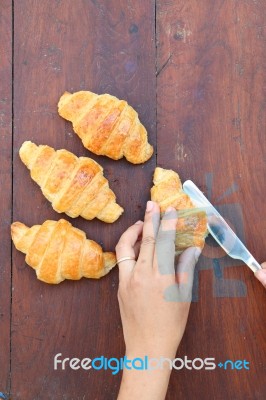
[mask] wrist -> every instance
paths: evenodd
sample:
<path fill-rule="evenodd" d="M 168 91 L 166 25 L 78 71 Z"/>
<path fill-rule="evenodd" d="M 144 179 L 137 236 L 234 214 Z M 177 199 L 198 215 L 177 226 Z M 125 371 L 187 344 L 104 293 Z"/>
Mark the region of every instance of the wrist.
<path fill-rule="evenodd" d="M 160 346 L 156 345 L 152 346 L 150 344 L 146 346 L 145 345 L 137 346 L 132 347 L 126 346 L 126 350 L 125 355 L 129 358 L 143 357 L 146 356 L 150 358 L 156 358 L 163 357 L 167 358 L 174 359 L 177 351 L 178 345 L 164 345 Z"/>
<path fill-rule="evenodd" d="M 150 357 L 146 355 L 141 357 L 126 356 L 127 367 L 124 365 L 122 380 L 118 400 L 161 400 L 165 399 L 167 389 L 171 372 L 171 368 L 169 367 L 169 363 L 163 363 L 162 366 L 157 364 L 161 357 Z M 140 368 L 140 360 L 142 369 L 138 369 L 132 368 L 132 363 L 138 364 Z M 137 358 L 138 362 L 132 361 Z"/>

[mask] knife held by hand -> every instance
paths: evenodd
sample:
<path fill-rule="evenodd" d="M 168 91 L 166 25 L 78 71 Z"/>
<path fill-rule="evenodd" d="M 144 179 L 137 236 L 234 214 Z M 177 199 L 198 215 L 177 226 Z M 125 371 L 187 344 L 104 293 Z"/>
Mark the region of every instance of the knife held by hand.
<path fill-rule="evenodd" d="M 196 207 L 204 208 L 207 216 L 207 226 L 209 232 L 230 257 L 241 260 L 254 272 L 255 272 L 262 268 L 261 266 L 255 259 L 242 242 L 237 236 L 224 219 L 214 207 L 208 200 L 200 190 L 191 180 L 188 180 L 183 183 L 183 189 L 185 193 L 189 196 Z"/>

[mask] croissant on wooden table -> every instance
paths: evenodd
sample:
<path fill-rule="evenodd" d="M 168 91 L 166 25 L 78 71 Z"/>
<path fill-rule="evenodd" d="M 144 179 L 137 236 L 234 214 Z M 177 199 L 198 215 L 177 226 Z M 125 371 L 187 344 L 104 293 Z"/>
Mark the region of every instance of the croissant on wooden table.
<path fill-rule="evenodd" d="M 153 155 L 153 147 L 148 143 L 147 132 L 145 128 L 139 120 L 137 112 L 126 102 L 108 94 L 99 95 L 89 91 L 80 91 L 72 94 L 66 91 L 61 97 L 58 104 L 58 111 L 60 116 L 72 122 L 74 131 L 80 138 L 85 148 L 98 155 L 104 155 L 116 160 L 120 159 L 124 156 L 128 161 L 134 164 L 144 163 Z"/>
<path fill-rule="evenodd" d="M 116 203 L 116 197 L 114 193 L 110 188 L 107 180 L 103 175 L 103 169 L 98 163 L 91 159 L 86 157 L 77 157 L 72 153 L 64 149 L 55 151 L 52 147 L 41 145 L 39 146 L 29 141 L 24 142 L 19 151 L 20 158 L 30 171 L 32 179 L 39 185 L 44 195 L 52 204 L 53 209 L 60 213 L 64 212 L 72 218 L 80 216 L 88 220 L 95 218 L 110 223 L 116 221 L 123 212 L 123 208 Z"/>
<path fill-rule="evenodd" d="M 108 252 L 103 252 L 101 246 L 95 242 L 87 239 L 84 232 L 72 226 L 68 221 L 62 219 L 58 221 L 47 220 L 41 225 L 35 225 L 30 228 L 20 222 L 14 222 L 11 226 L 11 234 L 15 247 L 20 251 L 26 254 L 26 263 L 34 269 L 39 280 L 52 284 L 57 284 L 66 279 L 77 280 L 83 277 L 90 278 L 99 278 L 107 274 L 116 264 L 116 258 L 114 253 Z"/>
<path fill-rule="evenodd" d="M 155 170 L 153 179 L 154 185 L 151 189 L 151 200 L 157 202 L 160 207 L 160 211 L 163 212 L 170 206 L 174 207 L 178 212 L 178 219 L 176 231 L 176 254 L 179 254 L 188 247 L 195 246 L 203 248 L 207 234 L 207 220 L 205 211 L 198 210 L 193 204 L 189 196 L 183 191 L 181 182 L 178 174 L 172 170 L 169 170 L 157 167 Z"/>

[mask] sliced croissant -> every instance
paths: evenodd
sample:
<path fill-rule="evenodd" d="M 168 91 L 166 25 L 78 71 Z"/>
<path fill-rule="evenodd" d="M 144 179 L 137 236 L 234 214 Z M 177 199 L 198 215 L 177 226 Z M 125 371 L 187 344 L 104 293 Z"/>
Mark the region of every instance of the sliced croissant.
<path fill-rule="evenodd" d="M 203 248 L 207 234 L 207 224 L 206 213 L 197 209 L 193 204 L 188 195 L 184 193 L 180 179 L 178 174 L 172 170 L 168 170 L 157 167 L 155 170 L 153 179 L 154 185 L 151 189 L 151 200 L 157 202 L 160 206 L 161 212 L 165 212 L 166 208 L 170 206 L 174 207 L 178 212 L 178 219 L 176 233 L 176 253 L 179 254 L 188 247 L 195 246 Z"/>
<path fill-rule="evenodd" d="M 64 212 L 71 217 L 76 217 L 81 216 L 85 219 L 90 220 L 96 217 L 105 222 L 111 223 L 117 220 L 124 210 L 116 202 L 116 196 L 110 188 L 107 180 L 103 175 L 103 169 L 98 163 L 91 159 L 86 157 L 77 157 L 72 153 L 64 149 L 55 151 L 52 147 L 42 145 L 38 146 L 30 141 L 25 141 L 21 147 L 19 153 L 21 159 L 31 172 L 31 177 L 41 188 L 43 194 L 52 204 L 53 209 L 60 213 Z"/>
<path fill-rule="evenodd" d="M 26 263 L 34 269 L 38 279 L 47 283 L 53 284 L 57 284 L 66 279 L 77 280 L 83 277 L 90 278 L 99 278 L 107 274 L 116 265 L 116 258 L 114 253 L 108 252 L 103 253 L 102 249 L 96 242 L 87 239 L 84 232 L 72 226 L 68 221 L 62 219 L 58 221 L 47 220 L 41 225 L 35 225 L 30 228 L 19 222 L 14 222 L 11 226 L 11 234 L 15 247 L 20 251 L 26 254 Z"/>
<path fill-rule="evenodd" d="M 126 102 L 108 94 L 99 95 L 89 91 L 80 91 L 72 94 L 66 91 L 61 97 L 58 104 L 58 111 L 60 116 L 72 122 L 75 133 L 80 137 L 85 148 L 98 155 L 104 155 L 116 160 L 120 159 L 124 156 L 130 162 L 134 164 L 144 163 L 153 155 L 153 148 L 148 142 L 146 128 L 140 123 L 137 112 Z"/>

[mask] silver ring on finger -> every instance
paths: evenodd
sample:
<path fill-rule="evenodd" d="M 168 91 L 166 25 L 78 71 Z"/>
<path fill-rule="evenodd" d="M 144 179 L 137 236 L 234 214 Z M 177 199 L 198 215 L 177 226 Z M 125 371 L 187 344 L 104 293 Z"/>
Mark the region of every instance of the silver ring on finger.
<path fill-rule="evenodd" d="M 123 257 L 118 260 L 117 259 L 117 264 L 118 264 L 124 261 L 131 260 L 135 261 L 136 263 L 135 257 L 127 256 L 125 257 Z"/>

